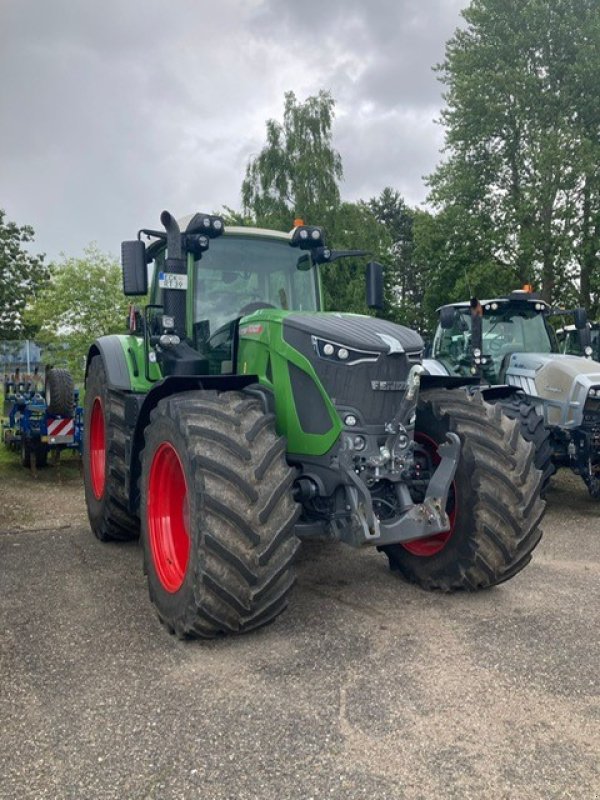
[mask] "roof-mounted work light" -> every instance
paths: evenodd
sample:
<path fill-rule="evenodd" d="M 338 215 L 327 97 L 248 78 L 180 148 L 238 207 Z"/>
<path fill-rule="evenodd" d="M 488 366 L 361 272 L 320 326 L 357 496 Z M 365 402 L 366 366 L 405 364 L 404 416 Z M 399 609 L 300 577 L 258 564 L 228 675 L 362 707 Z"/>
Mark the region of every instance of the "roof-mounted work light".
<path fill-rule="evenodd" d="M 224 230 L 224 220 L 219 216 L 200 213 L 195 213 L 185 229 L 185 234 L 202 234 L 210 238 L 214 238 L 222 234 Z"/>
<path fill-rule="evenodd" d="M 324 237 L 323 228 L 316 226 L 299 225 L 294 229 L 290 243 L 294 247 L 298 247 L 303 250 L 307 250 L 324 246 Z"/>

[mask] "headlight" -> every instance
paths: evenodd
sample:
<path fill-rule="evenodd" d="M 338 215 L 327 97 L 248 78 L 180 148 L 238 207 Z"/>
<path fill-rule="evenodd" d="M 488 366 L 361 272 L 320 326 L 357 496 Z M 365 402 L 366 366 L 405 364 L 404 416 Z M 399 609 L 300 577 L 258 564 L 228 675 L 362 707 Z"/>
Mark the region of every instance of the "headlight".
<path fill-rule="evenodd" d="M 348 365 L 352 365 L 365 362 L 376 362 L 380 355 L 380 352 L 366 351 L 351 348 L 339 343 L 325 340 L 313 335 L 311 338 L 314 349 L 319 357 L 331 361 L 338 363 L 341 361 Z"/>

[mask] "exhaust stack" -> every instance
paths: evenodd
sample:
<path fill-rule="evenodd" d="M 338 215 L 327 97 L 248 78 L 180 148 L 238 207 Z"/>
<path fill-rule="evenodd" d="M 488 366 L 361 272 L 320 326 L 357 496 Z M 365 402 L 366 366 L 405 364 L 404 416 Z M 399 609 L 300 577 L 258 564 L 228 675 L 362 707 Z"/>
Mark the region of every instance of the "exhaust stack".
<path fill-rule="evenodd" d="M 186 260 L 183 254 L 182 237 L 179 226 L 176 220 L 168 211 L 164 210 L 159 218 L 167 233 L 167 257 L 165 261 L 164 284 L 164 316 L 174 318 L 174 333 L 184 340 L 186 333 L 186 319 L 187 267 Z M 174 288 L 178 283 L 182 288 Z M 181 276 L 181 280 L 177 280 L 177 276 Z"/>

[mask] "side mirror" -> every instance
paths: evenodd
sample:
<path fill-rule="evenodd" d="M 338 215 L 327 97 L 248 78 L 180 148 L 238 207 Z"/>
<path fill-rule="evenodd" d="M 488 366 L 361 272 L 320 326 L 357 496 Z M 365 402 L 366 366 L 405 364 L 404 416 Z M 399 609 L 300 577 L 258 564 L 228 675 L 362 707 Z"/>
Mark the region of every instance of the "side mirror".
<path fill-rule="evenodd" d="M 579 345 L 582 354 L 588 358 L 592 356 L 591 337 L 591 331 L 587 321 L 587 311 L 583 308 L 576 308 L 573 313 L 575 325 L 578 333 Z"/>
<path fill-rule="evenodd" d="M 587 311 L 583 308 L 576 308 L 573 313 L 575 326 L 579 331 L 587 327 Z"/>
<path fill-rule="evenodd" d="M 448 330 L 454 327 L 456 313 L 454 307 L 450 306 L 445 306 L 440 309 L 439 318 L 439 322 L 442 329 Z"/>
<path fill-rule="evenodd" d="M 366 267 L 366 301 L 368 307 L 380 310 L 383 309 L 384 293 L 383 266 L 377 262 L 369 262 Z"/>
<path fill-rule="evenodd" d="M 471 350 L 479 349 L 481 352 L 483 348 L 482 319 L 482 318 L 478 313 L 472 316 L 471 327 Z"/>
<path fill-rule="evenodd" d="M 312 266 L 312 261 L 310 255 L 307 253 L 303 253 L 298 259 L 296 265 L 296 269 L 300 271 L 309 271 Z"/>
<path fill-rule="evenodd" d="M 126 296 L 139 296 L 147 294 L 148 288 L 148 279 L 145 244 L 139 240 L 121 242 L 121 257 L 123 272 L 123 291 Z"/>

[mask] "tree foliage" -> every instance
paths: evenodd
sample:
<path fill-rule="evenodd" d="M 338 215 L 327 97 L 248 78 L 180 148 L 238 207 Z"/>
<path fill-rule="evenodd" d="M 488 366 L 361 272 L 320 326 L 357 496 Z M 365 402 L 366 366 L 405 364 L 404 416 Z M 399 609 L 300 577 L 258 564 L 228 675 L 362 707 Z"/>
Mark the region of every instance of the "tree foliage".
<path fill-rule="evenodd" d="M 320 91 L 318 95 L 309 97 L 300 104 L 292 91 L 285 94 L 283 122 L 268 119 L 266 141 L 261 151 L 248 165 L 242 187 L 243 214 L 226 209 L 228 218 L 237 224 L 251 224 L 289 231 L 296 218 L 325 228 L 328 246 L 337 249 L 365 249 L 375 258 L 388 249 L 388 235 L 365 203 L 342 203 L 339 186 L 343 173 L 341 157 L 332 145 L 332 125 L 334 117 L 334 100 L 328 92 Z M 323 266 L 322 277 L 327 308 L 368 314 L 365 300 L 364 259 L 343 259 Z"/>
<path fill-rule="evenodd" d="M 16 223 L 7 220 L 4 210 L 0 209 L 0 339 L 14 339 L 25 336 L 31 335 L 32 331 L 27 327 L 23 316 L 27 302 L 34 298 L 47 279 L 48 275 L 48 268 L 44 263 L 44 255 L 31 255 L 23 245 L 32 242 L 34 238 L 34 229 L 27 225 L 19 227 Z"/>
<path fill-rule="evenodd" d="M 121 268 L 117 261 L 102 253 L 94 243 L 86 248 L 83 258 L 63 257 L 62 261 L 50 266 L 51 280 L 37 297 L 27 312 L 27 320 L 39 327 L 38 339 L 44 343 L 63 342 L 69 346 L 65 352 L 69 368 L 78 379 L 81 374 L 83 359 L 91 343 L 99 336 L 125 331 L 128 311 L 128 299 L 123 295 Z"/>
<path fill-rule="evenodd" d="M 334 100 L 328 92 L 320 91 L 318 95 L 309 97 L 300 104 L 292 91 L 285 94 L 283 123 L 271 119 L 266 122 L 266 143 L 258 155 L 249 162 L 242 186 L 242 200 L 245 214 L 254 218 L 259 225 L 290 230 L 294 218 L 302 218 L 306 223 L 329 225 L 340 203 L 339 181 L 343 178 L 341 156 L 332 148 L 332 125 L 334 117 Z"/>
<path fill-rule="evenodd" d="M 431 178 L 432 199 L 443 212 L 439 225 L 449 237 L 444 264 L 449 298 L 466 275 L 476 284 L 482 276 L 491 281 L 487 295 L 508 284 L 535 283 L 548 301 L 569 301 L 576 293 L 580 302 L 595 312 L 600 300 L 600 172 L 600 100 L 596 89 L 600 68 L 600 18 L 597 0 L 473 0 L 463 14 L 466 24 L 447 44 L 445 61 L 439 68 L 442 82 L 446 85 L 446 106 L 441 118 L 446 127 L 446 158 Z"/>
<path fill-rule="evenodd" d="M 326 309 L 365 314 L 375 314 L 366 305 L 365 265 L 367 260 L 379 260 L 388 268 L 390 261 L 388 255 L 391 249 L 391 239 L 386 228 L 375 216 L 366 202 L 351 203 L 345 202 L 340 205 L 331 221 L 331 230 L 328 240 L 329 245 L 336 250 L 365 250 L 367 255 L 355 258 L 343 258 L 322 266 L 321 271 Z M 384 312 L 390 309 L 387 301 Z"/>
<path fill-rule="evenodd" d="M 390 244 L 387 255 L 386 282 L 386 302 L 385 313 L 386 317 L 424 332 L 427 328 L 428 322 L 423 303 L 428 279 L 429 262 L 425 260 L 418 261 L 416 257 L 415 224 L 423 212 L 409 208 L 398 191 L 386 186 L 379 196 L 370 199 L 368 205 L 375 217 L 386 229 L 390 240 Z"/>

